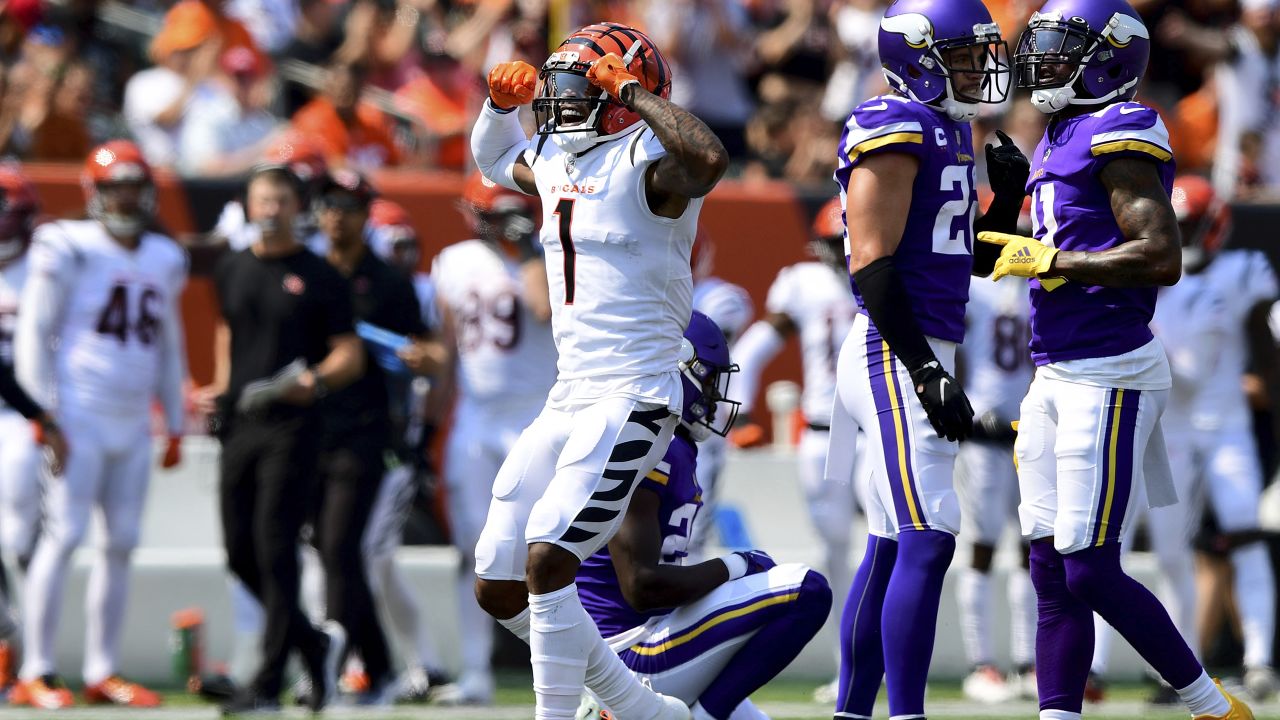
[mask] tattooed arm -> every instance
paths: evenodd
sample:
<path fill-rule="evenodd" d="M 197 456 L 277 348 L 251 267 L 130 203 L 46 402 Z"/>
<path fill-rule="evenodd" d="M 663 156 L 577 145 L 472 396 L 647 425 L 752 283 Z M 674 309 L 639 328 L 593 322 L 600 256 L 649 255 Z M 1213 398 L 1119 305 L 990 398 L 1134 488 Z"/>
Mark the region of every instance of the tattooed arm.
<path fill-rule="evenodd" d="M 1126 241 L 1115 247 L 1101 252 L 1063 251 L 1057 253 L 1050 271 L 1045 276 L 1058 276 L 1088 285 L 1115 287 L 1144 287 L 1175 284 L 1181 276 L 1181 240 L 1175 216 L 1155 163 L 1135 158 L 1121 158 L 1106 164 L 1099 176 L 1109 194 L 1113 213 Z"/>
<path fill-rule="evenodd" d="M 666 217 L 680 217 L 690 199 L 705 196 L 714 188 L 728 167 L 727 151 L 717 136 L 698 118 L 671 102 L 649 92 L 637 83 L 630 83 L 622 88 L 622 102 L 645 120 L 666 151 L 666 155 L 650 165 L 646 177 L 646 191 L 650 208 L 656 214 Z"/>

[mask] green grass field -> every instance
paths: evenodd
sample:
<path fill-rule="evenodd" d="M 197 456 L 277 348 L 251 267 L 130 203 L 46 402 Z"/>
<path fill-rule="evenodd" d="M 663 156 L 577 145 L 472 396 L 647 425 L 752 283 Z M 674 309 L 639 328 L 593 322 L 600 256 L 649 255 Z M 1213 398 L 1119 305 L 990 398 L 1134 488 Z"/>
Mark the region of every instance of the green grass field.
<path fill-rule="evenodd" d="M 405 706 L 372 710 L 364 708 L 334 707 L 325 716 L 340 718 L 376 718 L 381 720 L 527 720 L 531 717 L 533 700 L 528 676 L 503 675 L 496 706 L 483 708 L 448 708 L 429 706 Z M 153 711 L 79 708 L 51 713 L 0 707 L 0 720 L 41 718 L 122 720 L 126 718 L 145 720 L 210 720 L 218 716 L 216 708 L 188 695 L 169 692 L 166 707 Z M 1027 702 L 1015 702 L 992 706 L 977 705 L 963 700 L 957 683 L 939 683 L 930 686 L 928 709 L 933 720 L 985 720 L 989 718 L 1016 718 L 1034 720 L 1037 716 L 1035 704 Z M 752 698 L 773 720 L 831 720 L 831 708 L 811 702 L 810 694 L 815 683 L 792 680 L 774 682 Z M 1183 710 L 1149 709 L 1142 700 L 1148 689 L 1138 685 L 1110 687 L 1107 703 L 1085 707 L 1085 717 L 1091 720 L 1130 720 L 1136 718 L 1155 720 L 1185 720 L 1188 716 Z M 1258 720 L 1280 720 L 1280 704 L 1274 703 L 1254 709 Z M 285 717 L 298 718 L 309 717 L 303 710 L 290 708 Z M 877 718 L 887 718 L 886 707 L 877 707 Z"/>

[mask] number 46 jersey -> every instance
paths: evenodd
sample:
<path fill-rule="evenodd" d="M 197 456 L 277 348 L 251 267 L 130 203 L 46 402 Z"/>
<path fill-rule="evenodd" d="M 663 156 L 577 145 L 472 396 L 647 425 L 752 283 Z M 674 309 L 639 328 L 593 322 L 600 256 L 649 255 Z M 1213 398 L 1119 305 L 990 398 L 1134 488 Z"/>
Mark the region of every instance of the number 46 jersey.
<path fill-rule="evenodd" d="M 182 345 L 170 343 L 165 333 L 179 332 L 174 308 L 187 279 L 187 253 L 169 237 L 146 231 L 135 249 L 127 249 L 111 238 L 96 220 L 48 222 L 36 229 L 30 254 L 29 288 L 38 276 L 53 283 L 61 297 L 62 315 L 56 322 L 59 338 L 51 377 L 38 378 L 39 383 L 53 382 L 60 407 L 72 406 L 101 413 L 146 413 L 169 376 L 163 365 L 185 360 L 166 356 Z M 50 388 L 33 388 L 44 400 Z M 24 312 L 31 310 L 24 296 Z"/>
<path fill-rule="evenodd" d="M 967 300 L 972 261 L 973 225 L 977 205 L 971 128 L 968 123 L 955 121 L 927 106 L 897 95 L 886 94 L 863 102 L 854 110 L 843 129 L 835 177 L 841 188 L 842 204 L 846 207 L 851 172 L 868 157 L 878 153 L 906 153 L 920 161 L 912 191 L 910 211 L 899 246 L 893 256 L 895 269 L 911 296 L 913 314 L 925 335 L 952 342 L 964 340 L 964 307 Z M 846 228 L 846 256 L 858 239 L 859 227 Z M 862 307 L 862 298 L 854 282 L 853 293 Z"/>
<path fill-rule="evenodd" d="M 680 405 L 680 387 L 676 368 L 683 336 L 692 308 L 692 278 L 690 256 L 702 199 L 691 199 L 685 212 L 676 220 L 657 216 L 649 209 L 644 180 L 648 167 L 667 153 L 646 123 L 638 123 L 632 132 L 577 154 L 566 152 L 545 136 L 536 136 L 524 156 L 534 174 L 543 212 L 540 240 L 544 250 L 549 283 L 553 333 L 558 354 L 558 381 L 548 400 L 555 407 L 617 395 L 666 405 L 677 413 Z"/>

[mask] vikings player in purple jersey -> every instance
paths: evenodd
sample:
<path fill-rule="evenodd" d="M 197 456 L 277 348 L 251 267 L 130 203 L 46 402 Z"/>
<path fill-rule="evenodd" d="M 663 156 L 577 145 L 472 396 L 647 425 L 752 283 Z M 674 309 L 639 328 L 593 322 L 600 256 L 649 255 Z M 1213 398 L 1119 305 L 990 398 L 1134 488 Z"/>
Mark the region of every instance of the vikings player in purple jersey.
<path fill-rule="evenodd" d="M 853 112 L 843 131 L 836 175 L 844 205 L 847 261 L 860 311 L 837 361 L 837 387 L 826 473 L 832 479 L 851 478 L 857 432 L 864 432 L 873 481 L 864 499 L 871 537 L 850 591 L 841 622 L 842 657 L 836 718 L 869 718 L 883 677 L 886 681 L 891 718 L 923 718 L 925 686 L 932 653 L 942 582 L 954 550 L 960 512 L 952 478 L 957 442 L 973 430 L 973 409 L 953 374 L 956 343 L 962 342 L 970 273 L 975 269 L 973 238 L 976 210 L 974 152 L 969 121 L 976 117 L 979 104 L 1003 102 L 1008 90 L 1007 48 L 981 0 L 897 0 L 886 12 L 879 29 L 879 54 L 892 92 L 861 103 Z M 979 229 L 1014 229 L 1024 196 L 1028 162 L 1003 135 L 1001 147 L 987 146 L 988 172 L 996 197 L 988 214 L 977 221 Z"/>
<path fill-rule="evenodd" d="M 1173 688 L 1197 719 L 1252 719 L 1251 710 L 1211 681 L 1155 596 L 1120 568 L 1120 538 L 1142 481 L 1152 507 L 1176 502 L 1160 421 L 1172 381 L 1165 351 L 1149 328 L 1159 286 L 1175 284 L 1181 273 L 1179 230 L 1169 197 L 1175 171 L 1166 129 L 1155 111 L 1132 100 L 1147 65 L 1150 34 L 1125 0 L 1050 0 L 1031 19 L 1014 55 L 1019 84 L 1031 90 L 1033 105 L 1053 116 L 1031 162 L 1034 238 L 985 232 L 978 239 L 1002 248 L 992 278 L 1010 275 L 1030 278 L 1032 353 L 1038 370 L 1021 407 L 1015 454 L 1019 463 L 1020 518 L 1024 535 L 1031 543 L 1031 575 L 1038 597 L 1037 670 L 1041 720 L 1074 720 L 1080 716 L 1094 638 L 1091 613 L 1096 612 L 1112 625 Z"/>
<path fill-rule="evenodd" d="M 800 564 L 777 564 L 761 550 L 741 552 L 685 566 L 687 542 L 702 501 L 696 474 L 699 441 L 728 432 L 737 404 L 722 400 L 730 373 L 735 372 L 722 331 L 706 316 L 695 310 L 684 334 L 691 359 L 682 364 L 684 393 L 682 421 L 661 463 L 641 481 L 620 528 L 607 547 L 584 561 L 575 579 L 583 605 L 607 641 L 627 666 L 655 691 L 679 698 L 690 706 L 693 720 L 760 719 L 765 717 L 747 698 L 788 666 L 824 624 L 833 598 L 824 576 Z"/>

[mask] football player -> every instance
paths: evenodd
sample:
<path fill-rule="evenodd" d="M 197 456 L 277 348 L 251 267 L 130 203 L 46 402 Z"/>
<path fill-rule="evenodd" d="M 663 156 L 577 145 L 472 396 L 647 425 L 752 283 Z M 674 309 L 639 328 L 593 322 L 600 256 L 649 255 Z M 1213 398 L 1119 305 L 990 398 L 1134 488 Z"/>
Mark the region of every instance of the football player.
<path fill-rule="evenodd" d="M 992 277 L 1030 277 L 1032 355 L 1038 370 L 1021 407 L 1015 454 L 1019 463 L 1020 515 L 1024 537 L 1031 542 L 1031 575 L 1038 597 L 1037 676 L 1042 720 L 1079 718 L 1094 641 L 1093 611 L 1113 626 L 1178 694 L 1196 718 L 1253 718 L 1247 706 L 1215 686 L 1155 595 L 1125 573 L 1120 562 L 1121 537 L 1143 481 L 1149 505 L 1160 507 L 1177 501 L 1160 421 L 1172 382 L 1165 350 L 1149 329 L 1159 286 L 1173 285 L 1181 275 L 1179 231 L 1169 198 L 1175 170 L 1167 130 L 1155 110 L 1132 101 L 1146 68 L 1150 46 L 1148 29 L 1125 0 L 1050 0 L 1031 19 L 1014 53 L 1018 84 L 1031 91 L 1031 103 L 1053 118 L 1032 158 L 1031 190 L 1034 237 L 985 233 L 979 239 L 1001 249 Z"/>
<path fill-rule="evenodd" d="M 836 359 L 858 309 L 850 291 L 844 261 L 843 209 L 837 196 L 823 205 L 813 222 L 807 248 L 814 259 L 783 268 L 768 291 L 765 317 L 750 326 L 734 346 L 732 354 L 743 368 L 735 396 L 742 398 L 743 413 L 750 413 L 762 373 L 789 337 L 799 335 L 803 370 L 802 408 L 806 425 L 798 447 L 798 474 L 813 526 L 824 548 L 824 568 L 837 597 L 846 596 L 852 573 L 849 560 L 853 518 L 858 506 L 852 478 L 824 478 L 824 468 L 830 437 L 831 410 L 835 395 Z"/>
<path fill-rule="evenodd" d="M 119 676 L 117 665 L 127 597 L 130 555 L 137 542 L 152 462 L 150 422 L 152 400 L 160 399 L 169 436 L 161 467 L 178 465 L 184 421 L 185 352 L 178 301 L 187 276 L 187 255 L 175 241 L 154 230 L 155 192 L 151 171 L 137 147 L 129 141 L 111 141 L 91 150 L 81 175 L 88 207 L 88 220 L 48 222 L 36 229 L 15 339 L 16 367 L 20 379 L 77 439 L 61 477 L 47 484 L 44 525 L 25 581 L 24 662 L 9 702 L 53 709 L 73 704 L 73 698 L 56 674 L 54 651 L 63 587 L 72 554 L 83 538 L 94 510 L 100 511 L 106 533 L 91 572 L 86 600 L 87 628 L 83 674 L 87 702 L 144 707 L 159 705 L 159 695 Z"/>
<path fill-rule="evenodd" d="M 715 244 L 709 233 L 699 225 L 691 256 L 691 267 L 693 274 L 693 309 L 712 318 L 731 344 L 753 319 L 754 311 L 750 297 L 745 289 L 713 275 Z M 717 510 L 720 486 L 718 482 L 725 464 L 728 439 L 717 434 L 702 441 L 697 469 L 698 482 L 702 490 L 703 508 L 700 521 L 693 528 L 688 549 L 691 558 L 700 560 L 713 528 Z"/>
<path fill-rule="evenodd" d="M 677 697 L 691 706 L 694 720 L 766 717 L 750 703 L 749 696 L 789 665 L 820 629 L 829 613 L 833 595 L 823 576 L 801 564 L 778 565 L 762 550 L 741 551 L 695 564 L 687 564 L 687 543 L 702 502 L 695 468 L 702 439 L 726 433 L 736 408 L 722 404 L 733 366 L 724 336 L 711 319 L 695 310 L 685 332 L 689 354 L 680 364 L 684 385 L 682 421 L 662 461 L 641 480 L 619 530 L 608 545 L 584 562 L 576 577 L 583 604 L 609 644 L 631 670 L 657 691 Z"/>
<path fill-rule="evenodd" d="M 1008 580 L 1009 622 L 1013 673 L 1007 680 L 994 663 L 991 570 L 994 551 L 1008 525 L 1017 526 L 1018 488 L 1012 453 L 1015 434 L 1011 425 L 1034 371 L 1027 345 L 1030 338 L 1026 289 L 1016 278 L 995 283 L 979 278 L 972 278 L 966 315 L 966 341 L 958 348 L 965 387 L 977 415 L 972 439 L 959 447 L 956 465 L 957 488 L 962 510 L 962 537 L 971 541 L 971 561 L 958 578 L 957 599 L 966 658 L 972 670 L 962 684 L 966 698 L 995 704 L 1018 696 L 1036 698 L 1034 673 L 1035 595 L 1027 569 L 1027 548 L 1023 553 L 1022 562 L 1011 570 Z"/>
<path fill-rule="evenodd" d="M 858 431 L 863 433 L 873 483 L 864 500 L 871 535 L 845 604 L 841 625 L 842 659 L 836 715 L 868 719 L 883 676 L 892 717 L 922 717 L 943 579 L 953 554 L 960 513 L 952 478 L 957 443 L 972 432 L 973 409 L 953 374 L 956 344 L 963 340 L 976 208 L 974 156 L 970 124 L 982 103 L 999 103 L 1007 96 L 1009 81 L 1005 45 L 986 7 L 978 0 L 899 0 L 887 9 L 879 29 L 879 55 L 892 92 L 867 100 L 854 109 L 842 133 L 836 174 L 844 209 L 847 264 L 860 310 L 838 356 L 827 475 L 840 481 L 852 478 Z M 1006 136 L 999 148 L 987 146 L 988 173 L 996 196 L 980 227 L 1014 228 L 1024 195 L 1027 161 Z"/>
<path fill-rule="evenodd" d="M 541 198 L 544 220 L 540 235 L 549 282 L 553 334 L 558 354 L 558 378 L 540 415 L 519 438 L 496 478 L 488 517 L 477 547 L 477 595 L 483 608 L 509 628 L 529 622 L 538 719 L 573 718 L 584 679 L 626 689 L 618 698 L 603 697 L 623 718 L 686 718 L 689 710 L 677 699 L 655 695 L 636 682 L 600 636 L 582 607 L 573 582 L 579 563 L 604 546 L 617 529 L 635 486 L 661 459 L 679 418 L 681 388 L 676 365 L 693 298 L 689 257 L 703 198 L 727 170 L 728 152 L 703 122 L 668 100 L 672 71 L 652 41 L 637 29 L 603 22 L 574 31 L 537 70 L 522 61 L 499 64 L 489 75 L 490 96 L 473 131 L 471 146 L 479 168 L 494 182 Z M 537 135 L 529 141 L 514 110 L 532 101 Z"/>
<path fill-rule="evenodd" d="M 1276 277 L 1266 256 L 1257 250 L 1221 250 L 1230 226 L 1230 211 L 1205 178 L 1186 174 L 1175 179 L 1171 200 L 1181 233 L 1183 276 L 1175 286 L 1161 289 L 1152 327 L 1168 354 L 1173 383 L 1162 423 L 1179 503 L 1148 512 L 1149 534 L 1160 564 L 1171 616 L 1193 650 L 1197 649 L 1195 577 L 1190 543 L 1206 499 L 1229 550 L 1244 642 L 1245 688 L 1258 700 L 1268 699 L 1276 690 L 1276 677 L 1271 667 L 1275 617 L 1274 577 L 1259 527 L 1258 509 L 1262 488 L 1262 474 L 1242 380 L 1249 363 L 1248 328 L 1264 319 L 1278 292 Z M 1103 676 L 1111 634 L 1097 621 L 1098 637 L 1091 671 Z"/>
<path fill-rule="evenodd" d="M 556 378 L 556 351 L 549 323 L 551 311 L 541 249 L 537 242 L 534 199 L 492 182 L 477 172 L 468 177 L 460 204 L 475 238 L 445 247 L 433 262 L 432 275 L 444 342 L 451 355 L 450 368 L 436 384 L 443 395 L 457 394 L 445 458 L 444 474 L 452 539 L 461 556 L 458 581 L 459 629 L 466 639 L 458 683 L 459 701 L 469 704 L 491 704 L 495 687 L 489 660 L 492 652 L 492 620 L 475 602 L 475 547 L 484 523 L 495 476 L 523 430 L 537 417 Z"/>

